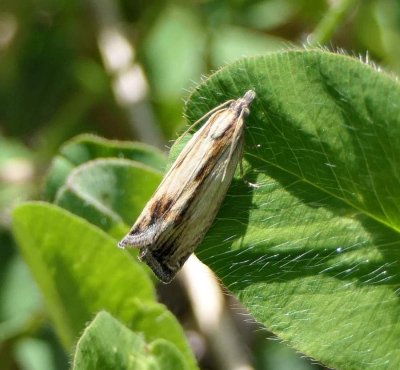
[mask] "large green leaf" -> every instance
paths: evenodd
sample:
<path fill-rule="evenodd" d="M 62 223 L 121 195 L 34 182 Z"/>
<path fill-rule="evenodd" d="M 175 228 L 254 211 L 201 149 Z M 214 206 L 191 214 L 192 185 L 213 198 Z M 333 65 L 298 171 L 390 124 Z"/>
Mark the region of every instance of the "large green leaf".
<path fill-rule="evenodd" d="M 184 355 L 189 368 L 196 369 L 195 361 L 184 336 L 183 331 L 173 315 L 162 305 L 155 302 L 155 294 L 153 285 L 139 262 L 125 251 L 117 248 L 117 241 L 86 221 L 56 206 L 39 202 L 24 203 L 15 209 L 13 227 L 16 238 L 23 254 L 34 275 L 45 298 L 50 314 L 55 322 L 56 328 L 65 346 L 70 348 L 87 323 L 97 311 L 105 309 L 133 330 L 143 332 L 148 340 L 165 339 L 174 343 Z"/>
<path fill-rule="evenodd" d="M 78 342 L 72 368 L 76 370 L 108 369 L 112 370 L 161 369 L 170 370 L 189 369 L 186 365 L 183 357 L 173 343 L 162 339 L 158 339 L 150 343 L 147 343 L 142 333 L 134 333 L 109 314 L 105 312 L 99 312 L 95 318 L 85 330 Z"/>
<path fill-rule="evenodd" d="M 162 153 L 157 149 L 141 143 L 127 142 L 113 140 L 109 140 L 92 135 L 86 134 L 75 137 L 61 147 L 58 154 L 54 159 L 46 181 L 44 195 L 46 200 L 53 201 L 57 192 L 64 184 L 68 176 L 75 167 L 93 159 L 104 158 L 116 158 L 133 160 L 146 165 L 160 171 L 164 169 L 165 165 L 165 159 Z"/>
<path fill-rule="evenodd" d="M 317 50 L 284 52 L 243 60 L 224 68 L 204 82 L 189 98 L 186 115 L 193 121 L 224 101 L 240 97 L 251 88 L 258 94 L 250 109 L 251 113 L 247 120 L 244 175 L 235 178 L 215 223 L 196 254 L 215 271 L 227 287 L 235 294 L 257 319 L 295 348 L 329 366 L 343 369 L 362 368 L 396 368 L 400 361 L 398 339 L 400 335 L 398 287 L 400 263 L 400 172 L 400 87 L 393 78 L 352 58 Z"/>

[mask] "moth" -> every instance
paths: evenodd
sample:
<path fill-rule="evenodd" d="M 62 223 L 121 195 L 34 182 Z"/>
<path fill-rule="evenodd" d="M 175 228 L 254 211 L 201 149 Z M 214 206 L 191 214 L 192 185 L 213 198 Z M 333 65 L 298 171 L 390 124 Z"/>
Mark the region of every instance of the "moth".
<path fill-rule="evenodd" d="M 129 232 L 117 245 L 122 248 L 129 247 L 140 247 L 139 259 L 148 264 L 155 274 L 162 282 L 167 283 L 171 281 L 187 259 L 201 242 L 214 220 L 231 182 L 238 164 L 242 157 L 244 145 L 244 120 L 249 114 L 249 107 L 256 95 L 254 91 L 248 90 L 242 98 L 225 102 L 208 113 L 209 119 L 193 136 L 186 145 L 173 164 Z"/>

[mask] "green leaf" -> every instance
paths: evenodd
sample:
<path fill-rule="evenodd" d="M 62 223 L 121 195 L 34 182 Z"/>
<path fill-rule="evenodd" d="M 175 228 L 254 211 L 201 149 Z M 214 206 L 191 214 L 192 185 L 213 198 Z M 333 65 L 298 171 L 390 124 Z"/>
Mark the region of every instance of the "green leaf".
<path fill-rule="evenodd" d="M 136 299 L 149 300 L 154 299 L 154 291 L 152 286 L 140 264 L 129 255 L 116 247 L 116 241 L 98 229 L 81 219 L 57 207 L 45 203 L 34 202 L 23 204 L 15 209 L 13 226 L 15 235 L 22 252 L 34 275 L 45 297 L 49 308 L 64 344 L 68 347 L 73 343 L 76 336 L 82 329 L 93 313 L 102 308 L 106 308 L 115 314 L 119 312 L 128 301 L 127 297 L 132 296 Z"/>
<path fill-rule="evenodd" d="M 58 192 L 54 203 L 86 219 L 117 238 L 121 238 L 137 218 L 161 180 L 160 174 L 152 169 L 139 163 L 124 159 L 110 159 L 92 160 L 77 167 L 72 171 L 63 187 Z"/>
<path fill-rule="evenodd" d="M 332 367 L 344 369 L 357 368 L 381 368 L 399 363 L 400 309 L 398 294 L 400 259 L 400 174 L 398 170 L 400 155 L 400 89 L 398 83 L 389 76 L 350 57 L 317 50 L 283 52 L 239 61 L 215 73 L 191 95 L 186 112 L 190 121 L 194 121 L 216 106 L 230 99 L 238 98 L 251 88 L 257 93 L 246 122 L 245 175 L 235 177 L 216 221 L 198 251 L 198 256 L 215 271 L 224 283 L 260 322 L 298 350 Z"/>
<path fill-rule="evenodd" d="M 54 159 L 46 181 L 44 196 L 46 200 L 53 201 L 57 192 L 65 182 L 68 176 L 75 167 L 93 159 L 102 158 L 109 158 L 111 157 L 123 159 L 130 159 L 149 166 L 159 171 L 163 170 L 165 166 L 165 159 L 162 153 L 156 149 L 141 143 L 137 143 L 109 140 L 92 135 L 84 134 L 74 138 L 61 147 L 59 155 Z"/>
<path fill-rule="evenodd" d="M 106 312 L 99 312 L 95 318 L 85 330 L 82 336 L 77 343 L 72 369 L 75 370 L 107 369 L 114 370 L 122 369 L 126 370 L 133 369 L 172 369 L 170 370 L 189 369 L 185 364 L 184 358 L 175 345 L 168 341 L 160 339 L 148 343 L 142 333 L 134 333 Z"/>
<path fill-rule="evenodd" d="M 162 305 L 155 302 L 155 294 L 153 285 L 145 273 L 142 265 L 125 251 L 117 248 L 117 241 L 86 221 L 56 206 L 39 202 L 30 202 L 17 207 L 14 212 L 13 231 L 23 254 L 35 277 L 47 303 L 48 308 L 65 348 L 70 348 L 89 320 L 99 311 L 105 309 L 133 330 L 144 332 L 148 340 L 165 339 L 174 343 L 184 355 L 190 369 L 197 369 L 195 361 L 180 326 L 173 315 Z"/>

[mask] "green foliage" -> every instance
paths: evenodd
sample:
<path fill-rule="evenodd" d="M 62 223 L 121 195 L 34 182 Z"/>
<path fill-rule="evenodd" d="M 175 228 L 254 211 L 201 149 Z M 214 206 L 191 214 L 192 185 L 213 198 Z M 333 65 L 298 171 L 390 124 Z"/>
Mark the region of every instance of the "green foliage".
<path fill-rule="evenodd" d="M 391 103 L 400 99 L 399 85 L 389 77 L 349 57 L 319 51 L 293 51 L 243 60 L 223 69 L 202 84 L 190 97 L 186 113 L 191 121 L 230 98 L 237 98 L 250 88 L 258 93 L 247 122 L 244 176 L 235 178 L 215 223 L 197 254 L 211 268 L 257 319 L 295 348 L 332 367 L 345 368 L 379 368 L 388 363 L 398 363 L 397 339 L 400 329 L 396 319 L 399 310 L 395 287 L 398 283 L 399 218 L 397 208 L 400 186 L 395 164 L 400 155 L 398 107 Z M 80 218 L 58 208 L 44 203 L 31 203 L 19 207 L 15 213 L 15 233 L 24 254 L 45 295 L 58 330 L 66 345 L 70 346 L 94 313 L 104 308 L 134 331 L 143 330 L 148 339 L 163 338 L 172 342 L 191 360 L 179 329 L 170 315 L 156 303 L 149 279 L 137 261 L 116 247 L 116 240 Z M 83 217 L 112 234 L 122 233 L 137 214 L 160 180 L 159 175 L 149 168 L 127 159 L 96 159 L 83 155 L 75 163 L 80 163 L 58 189 L 56 200 L 58 204 Z M 150 325 L 154 317 L 164 317 L 165 325 Z"/>
<path fill-rule="evenodd" d="M 398 339 L 400 328 L 397 318 L 400 312 L 396 288 L 399 283 L 400 237 L 400 177 L 396 168 L 400 155 L 400 129 L 399 112 L 400 88 L 395 80 L 352 58 L 320 51 L 294 51 L 243 60 L 223 69 L 206 81 L 191 95 L 186 113 L 192 121 L 227 99 L 241 96 L 248 89 L 256 90 L 257 98 L 252 104 L 246 132 L 245 174 L 235 179 L 214 225 L 196 254 L 215 271 L 230 291 L 234 293 L 255 317 L 283 339 L 302 352 L 332 367 L 339 368 L 383 368 L 388 364 L 399 364 Z"/>
<path fill-rule="evenodd" d="M 162 177 L 158 172 L 132 161 L 117 159 L 99 159 L 80 166 L 70 174 L 68 181 L 58 192 L 55 203 L 88 220 L 109 233 L 119 238 L 126 232 L 127 227 L 133 223 L 144 207 L 146 202 L 155 190 Z"/>
<path fill-rule="evenodd" d="M 164 170 L 165 162 L 163 155 L 154 148 L 138 143 L 130 143 L 118 141 L 107 140 L 93 135 L 83 134 L 71 140 L 60 148 L 58 155 L 54 158 L 46 183 L 44 194 L 45 199 L 49 201 L 53 201 L 61 186 L 65 184 L 65 181 L 74 168 L 92 159 L 105 158 L 112 158 L 129 159 L 149 166 L 159 170 Z"/>
<path fill-rule="evenodd" d="M 187 369 L 185 362 L 183 357 L 173 343 L 163 339 L 157 339 L 147 344 L 143 335 L 131 331 L 106 312 L 100 312 L 85 330 L 77 344 L 72 370 L 90 370 L 94 369 L 113 370 L 157 369 L 174 370 Z"/>
<path fill-rule="evenodd" d="M 158 171 L 129 159 L 102 159 L 110 148 L 108 140 L 96 140 L 96 148 L 88 154 L 86 142 L 81 146 L 72 144 L 69 159 L 74 158 L 70 163 L 79 164 L 65 176 L 58 176 L 57 170 L 63 175 L 63 168 L 53 167 L 51 178 L 65 178 L 65 184 L 59 184 L 56 200 L 59 204 L 84 218 L 78 217 L 54 205 L 38 202 L 26 203 L 16 208 L 14 215 L 14 234 L 44 296 L 51 316 L 65 347 L 71 349 L 84 327 L 96 312 L 105 309 L 131 329 L 141 333 L 151 342 L 152 356 L 163 358 L 166 352 L 182 358 L 184 368 L 195 369 L 196 365 L 181 328 L 171 313 L 162 305 L 156 302 L 153 285 L 144 267 L 126 251 L 116 248 L 117 240 L 83 219 L 87 219 L 119 237 L 127 230 L 128 225 L 141 209 L 144 203 L 154 190 L 160 180 Z M 131 148 L 141 147 L 122 143 L 117 147 L 113 141 L 112 153 L 134 153 L 134 159 L 139 155 Z M 150 163 L 152 158 L 157 158 L 158 152 L 148 149 L 139 153 L 143 162 Z M 160 156 L 153 164 L 160 167 L 162 160 Z M 81 144 L 82 140 L 78 138 L 75 142 Z M 119 191 L 123 183 L 124 189 Z"/>
<path fill-rule="evenodd" d="M 397 305 L 399 230 L 399 89 L 395 79 L 349 57 L 318 51 L 281 52 L 291 45 L 324 45 L 372 60 L 393 73 L 400 71 L 400 3 L 395 0 L 368 1 L 284 0 L 176 2 L 145 1 L 89 2 L 83 8 L 81 2 L 40 0 L 20 2 L 4 0 L 0 18 L 0 370 L 66 370 L 79 336 L 83 333 L 75 359 L 92 349 L 90 360 L 116 367 L 104 330 L 137 345 L 137 366 L 158 367 L 173 361 L 187 368 L 197 368 L 180 326 L 165 307 L 156 302 L 153 274 L 136 259 L 137 250 L 126 252 L 116 248 L 117 241 L 127 231 L 158 184 L 167 164 L 162 152 L 144 143 L 109 140 L 83 133 L 90 132 L 110 138 L 142 140 L 165 149 L 182 126 L 182 105 L 187 100 L 186 114 L 191 122 L 225 100 L 237 98 L 250 88 L 258 93 L 247 122 L 244 176 L 237 174 L 215 224 L 196 253 L 261 323 L 295 349 L 330 366 L 345 369 L 362 368 L 397 369 L 399 361 L 396 340 L 399 334 Z M 251 345 L 243 334 L 242 344 L 249 347 L 256 369 L 294 369 L 302 356 L 276 340 L 272 347 L 263 332 Z M 120 35 L 112 45 L 113 68 L 105 56 L 105 36 Z M 40 198 L 43 190 L 46 203 L 28 202 L 15 210 L 13 227 L 16 238 L 11 237 L 11 210 L 23 201 Z M 122 342 L 116 353 L 123 364 L 130 352 Z M 201 77 L 219 70 L 187 97 Z M 171 153 L 167 161 L 171 164 L 189 135 Z M 138 99 L 121 100 L 120 92 L 126 89 Z M 138 132 L 137 127 L 157 134 L 149 137 Z M 213 343 L 207 343 L 206 357 L 213 349 Z M 287 363 L 290 350 L 296 363 Z M 239 61 L 220 70 L 223 64 Z M 260 56 L 237 61 L 252 54 Z M 185 307 L 185 318 L 192 315 Z"/>
<path fill-rule="evenodd" d="M 132 258 L 126 251 L 120 250 L 116 247 L 117 241 L 84 220 L 50 204 L 34 202 L 19 206 L 14 213 L 14 232 L 22 252 L 32 271 L 46 300 L 48 308 L 64 345 L 70 349 L 88 321 L 99 310 L 106 309 L 132 329 L 144 332 L 149 339 L 164 338 L 173 342 L 185 355 L 189 367 L 196 368 L 180 327 L 173 316 L 161 305 L 155 302 L 155 294 L 150 280 L 145 271 L 136 259 Z"/>

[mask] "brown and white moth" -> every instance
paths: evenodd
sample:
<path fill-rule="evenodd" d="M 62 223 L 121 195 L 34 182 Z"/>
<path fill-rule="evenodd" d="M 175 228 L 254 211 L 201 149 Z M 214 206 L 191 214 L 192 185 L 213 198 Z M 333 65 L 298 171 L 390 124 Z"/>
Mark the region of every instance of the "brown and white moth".
<path fill-rule="evenodd" d="M 139 259 L 147 263 L 161 281 L 165 283 L 170 282 L 187 259 L 201 242 L 213 222 L 228 189 L 238 163 L 242 157 L 244 144 L 244 120 L 249 114 L 249 106 L 255 97 L 255 92 L 249 89 L 243 97 L 236 100 L 231 100 L 216 108 L 207 115 L 212 114 L 205 124 L 197 131 L 183 149 L 140 215 L 128 234 L 117 245 L 122 248 L 130 246 L 141 248 Z M 226 109 L 222 107 L 230 104 Z"/>

